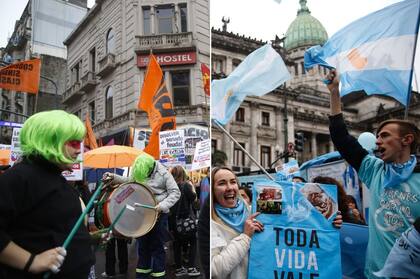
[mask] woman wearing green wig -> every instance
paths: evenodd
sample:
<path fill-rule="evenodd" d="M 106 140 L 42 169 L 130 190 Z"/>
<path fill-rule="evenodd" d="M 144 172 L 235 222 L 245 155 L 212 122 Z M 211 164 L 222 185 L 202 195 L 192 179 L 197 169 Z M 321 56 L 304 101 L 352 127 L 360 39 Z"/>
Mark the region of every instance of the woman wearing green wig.
<path fill-rule="evenodd" d="M 82 211 L 81 205 L 77 191 L 68 184 L 66 180 L 61 174 L 63 170 L 71 170 L 72 164 L 76 162 L 85 133 L 84 125 L 76 116 L 60 110 L 54 110 L 37 113 L 30 117 L 24 124 L 20 132 L 20 139 L 21 149 L 23 153 L 22 160 L 0 176 L 0 278 L 41 278 L 44 272 L 49 271 L 56 273 L 53 278 L 87 278 L 90 268 L 94 262 L 94 255 L 91 249 L 89 233 L 84 225 L 80 227 L 67 251 L 60 247 L 76 222 Z"/>
<path fill-rule="evenodd" d="M 152 191 L 158 203 L 156 210 L 160 212 L 159 218 L 151 231 L 137 239 L 138 255 L 138 261 L 136 271 L 136 279 L 149 278 L 149 274 L 153 278 L 165 278 L 165 257 L 164 242 L 166 241 L 168 217 L 169 210 L 178 200 L 181 194 L 176 182 L 172 176 L 165 167 L 145 152 L 137 157 L 132 166 L 132 173 L 130 178 L 120 176 L 115 174 L 109 173 L 104 173 L 104 179 L 112 179 L 115 184 L 133 181 L 147 185 Z"/>

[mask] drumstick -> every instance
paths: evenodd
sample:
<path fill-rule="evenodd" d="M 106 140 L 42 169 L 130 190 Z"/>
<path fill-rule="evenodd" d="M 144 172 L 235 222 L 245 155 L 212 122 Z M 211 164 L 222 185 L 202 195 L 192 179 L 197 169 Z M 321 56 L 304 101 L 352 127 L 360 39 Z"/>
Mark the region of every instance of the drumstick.
<path fill-rule="evenodd" d="M 74 236 L 84 220 L 85 217 L 91 209 L 93 205 L 94 201 L 102 190 L 102 182 L 100 181 L 98 186 L 88 203 L 85 209 L 79 217 L 79 218 L 69 234 L 65 240 L 63 246 L 61 246 L 65 249 L 68 247 Z M 49 270 L 48 272 L 44 274 L 43 278 L 46 279 L 50 278 L 51 273 Z"/>
<path fill-rule="evenodd" d="M 148 205 L 138 203 L 134 203 L 134 206 L 139 207 L 141 207 L 151 209 L 156 210 L 156 207 Z"/>

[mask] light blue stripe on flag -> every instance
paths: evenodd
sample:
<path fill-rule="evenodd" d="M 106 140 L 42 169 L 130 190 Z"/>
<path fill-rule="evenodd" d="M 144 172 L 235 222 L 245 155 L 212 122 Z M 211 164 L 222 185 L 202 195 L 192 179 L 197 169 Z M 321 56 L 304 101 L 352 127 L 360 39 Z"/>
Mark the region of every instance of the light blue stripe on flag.
<path fill-rule="evenodd" d="M 318 64 L 330 68 L 336 68 L 340 75 L 340 82 L 341 86 L 340 95 L 343 96 L 351 92 L 363 90 L 369 95 L 376 94 L 386 95 L 394 98 L 406 106 L 410 97 L 413 60 L 415 51 L 416 36 L 418 32 L 420 4 L 420 0 L 406 0 L 370 14 L 354 22 L 340 30 L 329 39 L 323 47 L 315 46 L 307 50 L 304 58 L 305 68 L 309 69 Z"/>
<path fill-rule="evenodd" d="M 241 104 L 245 97 L 250 95 L 257 96 L 261 96 L 275 89 L 283 83 L 291 78 L 290 74 L 281 57 L 268 43 L 266 45 L 256 50 L 247 56 L 231 74 L 227 78 L 219 80 L 213 80 L 211 84 L 211 109 L 212 119 L 217 121 L 223 125 L 227 124 Z"/>

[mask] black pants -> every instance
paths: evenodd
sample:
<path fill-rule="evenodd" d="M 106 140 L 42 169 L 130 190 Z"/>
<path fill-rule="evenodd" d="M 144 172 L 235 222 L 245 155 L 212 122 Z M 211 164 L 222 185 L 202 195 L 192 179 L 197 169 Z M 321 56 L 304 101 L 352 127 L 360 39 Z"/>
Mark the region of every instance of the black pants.
<path fill-rule="evenodd" d="M 127 240 L 123 239 L 113 238 L 107 243 L 106 251 L 106 255 L 105 270 L 108 276 L 109 275 L 114 275 L 116 274 L 115 267 L 116 262 L 115 247 L 117 243 L 118 254 L 118 256 L 119 272 L 122 274 L 127 273 L 128 265 L 128 253 Z"/>
<path fill-rule="evenodd" d="M 181 268 L 182 264 L 182 248 L 188 245 L 189 243 L 189 249 L 187 250 L 188 256 L 188 266 L 186 267 L 196 267 L 195 264 L 196 255 L 197 251 L 196 243 L 197 243 L 195 235 L 187 239 L 182 239 L 176 236 L 176 233 L 175 235 L 175 239 L 173 243 L 174 249 L 174 256 L 175 260 L 176 268 Z"/>

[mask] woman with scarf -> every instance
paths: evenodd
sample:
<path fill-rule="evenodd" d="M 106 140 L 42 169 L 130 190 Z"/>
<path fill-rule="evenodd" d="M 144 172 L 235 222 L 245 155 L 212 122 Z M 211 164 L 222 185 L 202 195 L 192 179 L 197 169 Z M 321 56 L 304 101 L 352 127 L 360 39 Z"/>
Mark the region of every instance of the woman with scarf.
<path fill-rule="evenodd" d="M 251 238 L 254 233 L 263 231 L 263 224 L 256 220 L 255 218 L 259 213 L 250 214 L 250 209 L 240 196 L 237 177 L 228 167 L 217 167 L 212 170 L 211 177 L 212 189 L 211 202 L 211 268 L 212 278 L 247 278 L 248 260 L 248 255 Z"/>

